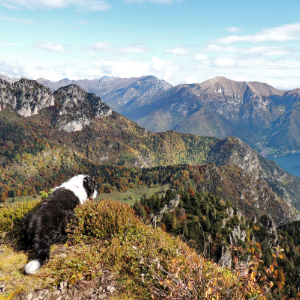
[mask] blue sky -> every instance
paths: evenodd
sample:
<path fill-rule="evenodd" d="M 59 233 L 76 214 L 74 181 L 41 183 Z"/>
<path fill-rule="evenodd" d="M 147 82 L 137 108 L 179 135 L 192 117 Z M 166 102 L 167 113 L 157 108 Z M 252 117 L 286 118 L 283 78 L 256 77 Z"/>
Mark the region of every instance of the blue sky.
<path fill-rule="evenodd" d="M 137 77 L 145 75 L 154 75 L 173 84 L 202 82 L 217 76 L 224 76 L 234 80 L 257 81 L 265 82 L 279 88 L 289 89 L 300 87 L 300 0 L 291 0 L 287 2 L 272 0 L 257 1 L 217 0 L 206 1 L 198 0 L 21 0 L 0 0 L 0 74 L 16 77 L 24 76 L 33 79 L 41 77 L 56 81 L 63 78 L 78 79 L 92 79 L 104 76 L 127 77 Z"/>

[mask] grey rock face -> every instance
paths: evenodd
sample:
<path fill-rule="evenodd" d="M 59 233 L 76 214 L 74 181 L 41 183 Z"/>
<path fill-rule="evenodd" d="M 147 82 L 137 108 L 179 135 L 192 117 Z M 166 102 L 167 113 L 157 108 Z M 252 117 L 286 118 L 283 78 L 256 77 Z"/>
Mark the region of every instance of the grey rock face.
<path fill-rule="evenodd" d="M 31 80 L 23 79 L 12 84 L 4 80 L 0 79 L 0 107 L 3 108 L 8 105 L 20 115 L 27 117 L 38 114 L 41 109 L 54 105 L 54 97 L 52 94 L 50 89 L 37 83 L 37 82 Z"/>
<path fill-rule="evenodd" d="M 52 122 L 60 129 L 69 132 L 79 131 L 83 129 L 84 126 L 89 124 L 93 118 L 100 118 L 111 115 L 112 111 L 100 98 L 86 92 L 81 88 L 74 84 L 61 88 L 54 93 L 55 98 L 58 103 L 57 108 L 59 112 L 57 118 Z"/>
<path fill-rule="evenodd" d="M 232 245 L 237 243 L 238 241 L 238 239 L 243 241 L 244 243 L 246 236 L 246 232 L 242 230 L 241 229 L 239 224 L 238 226 L 234 227 L 232 231 L 232 235 L 230 236 L 230 240 Z"/>
<path fill-rule="evenodd" d="M 157 215 L 150 215 L 151 221 L 151 222 L 155 228 L 159 225 L 163 216 L 163 213 L 167 212 L 171 212 L 179 205 L 180 199 L 180 195 L 178 194 L 176 194 L 175 198 L 171 200 L 166 204 L 165 205 L 160 211 Z"/>
<path fill-rule="evenodd" d="M 0 79 L 0 111 L 7 106 L 8 106 L 21 116 L 28 117 L 35 115 L 41 110 L 48 107 L 55 106 L 56 108 L 56 113 L 53 118 L 52 123 L 60 129 L 69 132 L 79 131 L 89 124 L 93 118 L 101 118 L 112 114 L 112 110 L 98 97 L 93 94 L 88 93 L 81 88 L 73 84 L 60 89 L 53 94 L 50 89 L 32 80 L 22 79 L 13 83 Z"/>
<path fill-rule="evenodd" d="M 12 83 L 20 80 L 20 78 L 14 78 L 4 75 L 0 75 L 0 79 L 4 80 L 10 83 Z"/>
<path fill-rule="evenodd" d="M 232 256 L 230 250 L 226 247 L 222 247 L 222 252 L 220 260 L 219 259 L 219 264 L 223 267 L 231 268 L 232 262 Z"/>

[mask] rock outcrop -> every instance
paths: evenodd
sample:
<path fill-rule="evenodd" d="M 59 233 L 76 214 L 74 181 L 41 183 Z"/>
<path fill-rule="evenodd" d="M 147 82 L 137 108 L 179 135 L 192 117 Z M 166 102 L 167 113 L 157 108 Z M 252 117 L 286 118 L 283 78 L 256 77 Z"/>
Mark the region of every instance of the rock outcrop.
<path fill-rule="evenodd" d="M 0 79 L 0 111 L 7 106 L 9 107 L 18 114 L 24 117 L 30 117 L 39 113 L 40 110 L 50 107 L 55 107 L 56 113 L 53 117 L 52 123 L 60 129 L 69 132 L 79 131 L 83 129 L 85 125 L 89 125 L 93 118 L 101 118 L 112 114 L 111 108 L 104 103 L 101 99 L 93 94 L 88 93 L 78 86 L 73 84 L 62 88 L 53 94 L 49 88 L 40 84 L 35 81 L 22 78 L 22 79 L 13 83 Z"/>
<path fill-rule="evenodd" d="M 165 205 L 160 211 L 157 215 L 151 214 L 150 216 L 151 222 L 155 228 L 159 225 L 162 219 L 164 213 L 167 212 L 171 212 L 179 205 L 180 199 L 180 195 L 178 194 L 176 194 L 175 198 L 171 200 L 166 204 Z"/>
<path fill-rule="evenodd" d="M 101 99 L 93 94 L 88 93 L 78 86 L 73 84 L 61 88 L 54 93 L 55 98 L 57 102 L 57 107 L 58 115 L 53 121 L 54 125 L 58 126 L 58 128 L 69 132 L 79 131 L 83 129 L 84 126 L 89 124 L 93 118 L 101 118 L 112 114 L 111 108 L 106 105 Z"/>
<path fill-rule="evenodd" d="M 31 80 L 23 79 L 14 83 L 10 83 L 4 80 L 0 79 L 0 109 L 8 105 L 21 116 L 28 117 L 35 115 L 42 109 L 54 105 L 54 97 L 50 89 Z"/>

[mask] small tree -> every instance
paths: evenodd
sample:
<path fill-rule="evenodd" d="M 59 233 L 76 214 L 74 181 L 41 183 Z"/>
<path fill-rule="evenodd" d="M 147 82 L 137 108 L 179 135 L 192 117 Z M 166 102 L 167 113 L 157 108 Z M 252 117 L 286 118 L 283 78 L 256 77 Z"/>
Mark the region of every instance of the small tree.
<path fill-rule="evenodd" d="M 8 193 L 8 196 L 13 198 L 17 195 L 16 194 L 14 190 L 10 190 Z"/>

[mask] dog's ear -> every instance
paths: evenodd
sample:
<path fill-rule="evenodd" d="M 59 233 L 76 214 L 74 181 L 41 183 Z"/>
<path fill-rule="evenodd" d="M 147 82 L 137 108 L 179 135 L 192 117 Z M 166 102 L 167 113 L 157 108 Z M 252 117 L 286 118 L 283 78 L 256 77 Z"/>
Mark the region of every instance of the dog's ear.
<path fill-rule="evenodd" d="M 86 176 L 83 181 L 83 184 L 85 189 L 87 193 L 88 198 L 89 198 L 93 195 L 95 187 L 95 185 L 94 181 L 90 176 Z"/>

